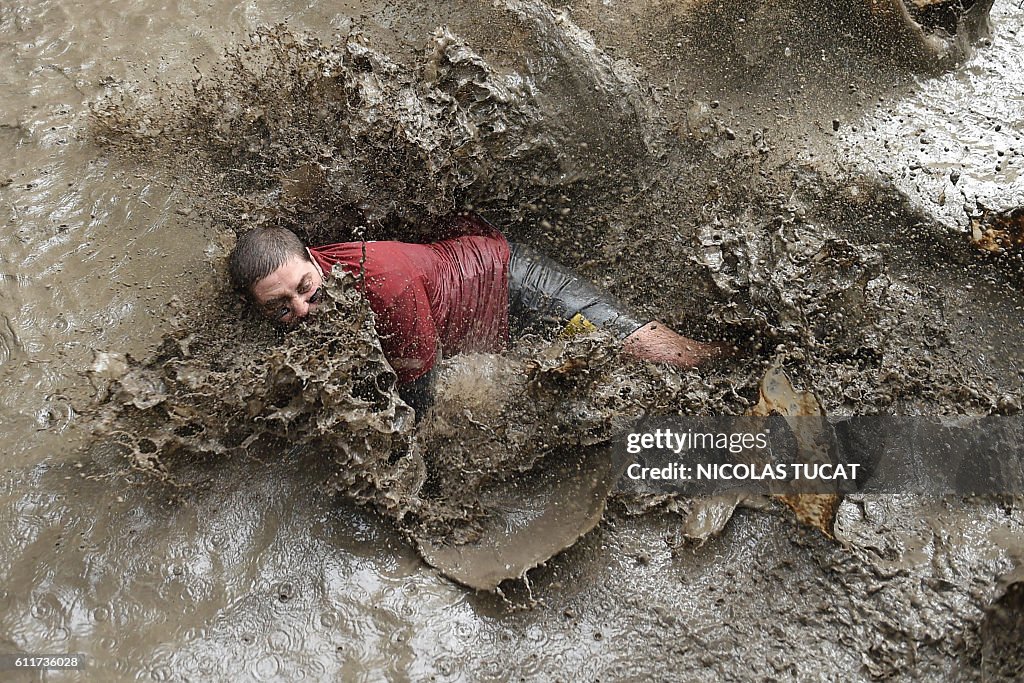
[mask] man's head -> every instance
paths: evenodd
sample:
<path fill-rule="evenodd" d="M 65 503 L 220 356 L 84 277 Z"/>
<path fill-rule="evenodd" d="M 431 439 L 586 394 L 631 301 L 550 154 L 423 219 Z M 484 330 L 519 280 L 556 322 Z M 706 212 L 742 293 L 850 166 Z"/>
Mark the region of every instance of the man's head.
<path fill-rule="evenodd" d="M 230 256 L 229 269 L 231 280 L 235 287 L 248 296 L 264 315 L 284 324 L 294 324 L 314 310 L 322 294 L 323 275 L 299 238 L 288 229 L 277 227 L 259 227 L 241 236 Z"/>

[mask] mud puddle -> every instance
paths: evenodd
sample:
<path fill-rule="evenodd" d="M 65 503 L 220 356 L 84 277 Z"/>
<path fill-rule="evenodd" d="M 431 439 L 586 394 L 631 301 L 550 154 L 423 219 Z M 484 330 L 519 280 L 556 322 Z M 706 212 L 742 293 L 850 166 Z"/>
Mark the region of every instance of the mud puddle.
<path fill-rule="evenodd" d="M 10 75 L 25 103 L 2 111 L 15 161 L 0 195 L 15 248 L 4 254 L 5 418 L 17 445 L 5 461 L 7 586 L 2 637 L 11 648 L 87 652 L 94 665 L 77 679 L 288 678 L 677 678 L 747 680 L 758 678 L 949 679 L 1012 674 L 1020 659 L 998 634 L 1013 627 L 1022 525 L 1018 501 L 850 497 L 837 509 L 834 542 L 802 526 L 777 502 L 757 511 L 670 497 L 612 498 L 600 525 L 579 540 L 604 501 L 580 499 L 581 522 L 555 521 L 570 548 L 495 595 L 475 595 L 424 569 L 405 535 L 469 542 L 490 538 L 487 509 L 528 516 L 530 506 L 493 497 L 508 482 L 528 482 L 597 450 L 641 413 L 743 413 L 754 406 L 767 369 L 778 366 L 827 413 L 1014 414 L 1021 406 L 1020 271 L 971 247 L 966 223 L 949 222 L 890 176 L 866 173 L 858 159 L 883 158 L 862 141 L 833 153 L 834 133 L 862 124 L 841 96 L 805 113 L 801 105 L 841 83 L 895 105 L 967 70 L 978 101 L 995 101 L 999 78 L 1015 78 L 1012 4 L 996 5 L 994 44 L 938 80 L 913 85 L 910 62 L 951 67 L 914 41 L 900 43 L 905 60 L 866 55 L 836 32 L 828 72 L 817 79 L 808 45 L 775 40 L 802 31 L 796 5 L 689 20 L 685 10 L 631 2 L 599 16 L 582 3 L 568 14 L 537 1 L 478 8 L 213 8 L 201 20 L 169 11 L 168 28 L 48 5 L 5 9 L 0 26 L 21 48 Z M 312 241 L 389 237 L 429 240 L 436 217 L 468 206 L 590 276 L 642 311 L 700 339 L 732 338 L 742 349 L 737 361 L 696 374 L 625 364 L 603 339 L 526 340 L 505 356 L 453 359 L 434 415 L 413 426 L 355 302 L 337 291 L 337 311 L 294 339 L 264 329 L 216 285 L 234 233 L 266 221 L 291 226 Z M 168 48 L 151 81 L 123 68 L 116 54 L 86 59 L 89 20 L 119 37 L 138 30 Z M 681 58 L 712 20 L 720 21 L 727 74 Z M 752 96 L 744 73 L 779 76 L 762 96 Z M 616 19 L 642 27 L 608 50 Z M 958 161 L 966 179 L 982 175 L 969 155 Z M 858 33 L 872 28 L 862 12 L 846 18 Z M 570 470 L 558 486 L 589 481 Z M 252 29 L 289 17 L 290 27 Z M 510 570 L 521 576 L 540 556 Z M 985 128 L 962 121 L 965 136 Z M 917 139 L 889 142 L 910 151 Z"/>

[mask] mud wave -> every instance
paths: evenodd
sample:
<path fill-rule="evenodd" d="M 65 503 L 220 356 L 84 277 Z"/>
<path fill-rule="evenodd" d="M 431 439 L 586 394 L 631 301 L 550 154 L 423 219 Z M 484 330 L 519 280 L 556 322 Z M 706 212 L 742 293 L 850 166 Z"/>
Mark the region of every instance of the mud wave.
<path fill-rule="evenodd" d="M 243 311 L 213 316 L 198 325 L 194 317 L 177 326 L 151 358 L 143 362 L 99 353 L 91 371 L 105 409 L 100 412 L 100 437 L 127 448 L 137 467 L 173 479 L 176 466 L 213 457 L 281 457 L 296 447 L 311 449 L 336 463 L 335 487 L 343 488 L 353 499 L 373 504 L 400 519 L 409 511 L 416 482 L 422 478 L 422 462 L 408 455 L 413 415 L 395 393 L 396 376 L 384 358 L 372 326 L 372 313 L 350 279 L 339 277 L 335 285 L 327 288 L 324 312 L 297 334 L 287 334 L 247 317 Z M 377 485 L 382 479 L 390 482 L 387 488 Z M 220 302 L 230 311 L 229 300 Z"/>
<path fill-rule="evenodd" d="M 541 202 L 546 194 L 583 182 L 593 193 L 620 184 L 648 154 L 648 126 L 637 82 L 596 48 L 583 31 L 553 31 L 558 16 L 537 3 L 514 3 L 525 23 L 527 5 L 541 35 L 561 38 L 548 47 L 561 56 L 559 74 L 577 99 L 567 107 L 568 94 L 553 92 L 529 73 L 507 73 L 486 61 L 464 41 L 442 27 L 431 36 L 414 66 L 400 65 L 356 34 L 333 46 L 280 27 L 257 29 L 246 44 L 229 51 L 222 62 L 190 83 L 142 91 L 122 85 L 93 107 L 93 134 L 109 148 L 186 172 L 190 181 L 221 192 L 200 202 L 214 220 L 239 232 L 268 221 L 288 226 L 313 244 L 356 237 L 430 239 L 435 219 L 465 206 L 498 207 L 504 216 L 522 216 L 525 196 Z M 615 174 L 605 171 L 614 160 Z"/>

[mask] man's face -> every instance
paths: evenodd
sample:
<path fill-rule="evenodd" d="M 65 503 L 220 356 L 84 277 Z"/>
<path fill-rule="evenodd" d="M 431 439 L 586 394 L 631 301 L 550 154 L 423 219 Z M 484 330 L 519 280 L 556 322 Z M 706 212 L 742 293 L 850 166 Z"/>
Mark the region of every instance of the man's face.
<path fill-rule="evenodd" d="M 251 290 L 255 303 L 264 315 L 278 322 L 288 325 L 293 325 L 316 309 L 322 295 L 323 278 L 317 266 L 310 260 L 292 255 L 290 259 L 269 275 L 253 284 Z"/>

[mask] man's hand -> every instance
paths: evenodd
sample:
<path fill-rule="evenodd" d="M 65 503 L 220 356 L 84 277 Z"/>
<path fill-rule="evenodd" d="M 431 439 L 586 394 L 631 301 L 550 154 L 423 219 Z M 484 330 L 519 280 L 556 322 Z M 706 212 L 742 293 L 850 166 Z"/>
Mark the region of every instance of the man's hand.
<path fill-rule="evenodd" d="M 736 349 L 730 344 L 722 342 L 710 343 L 703 343 L 679 335 L 659 321 L 652 321 L 630 334 L 623 342 L 623 353 L 639 359 L 670 364 L 684 368 L 692 368 L 712 360 L 717 360 L 735 355 Z"/>

